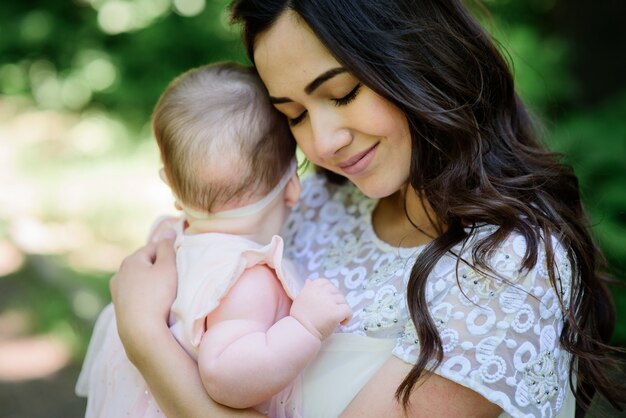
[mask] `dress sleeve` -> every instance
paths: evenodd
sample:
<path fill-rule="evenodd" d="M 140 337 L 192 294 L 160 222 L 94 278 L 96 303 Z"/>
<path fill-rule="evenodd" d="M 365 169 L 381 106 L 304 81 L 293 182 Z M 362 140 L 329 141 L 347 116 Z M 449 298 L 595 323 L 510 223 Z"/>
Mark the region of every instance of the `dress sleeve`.
<path fill-rule="evenodd" d="M 559 339 L 563 325 L 563 314 L 556 292 L 560 292 L 563 300 L 568 301 L 571 283 L 571 269 L 565 250 L 554 238 L 557 289 L 550 284 L 546 264 L 546 255 L 543 242 L 539 245 L 537 264 L 531 270 L 519 270 L 526 250 L 526 240 L 518 234 L 511 234 L 489 258 L 489 265 L 496 274 L 483 272 L 462 261 L 457 264 L 457 257 L 450 255 L 440 260 L 429 277 L 427 287 L 427 300 L 431 315 L 439 331 L 443 346 L 443 360 L 435 372 L 448 379 L 474 390 L 503 409 L 503 416 L 524 417 L 556 417 L 569 392 L 569 370 L 570 354 L 560 346 Z M 404 361 L 415 364 L 420 346 L 412 323 L 409 319 L 393 353 Z M 470 250 L 462 253 L 462 259 L 471 260 Z"/>

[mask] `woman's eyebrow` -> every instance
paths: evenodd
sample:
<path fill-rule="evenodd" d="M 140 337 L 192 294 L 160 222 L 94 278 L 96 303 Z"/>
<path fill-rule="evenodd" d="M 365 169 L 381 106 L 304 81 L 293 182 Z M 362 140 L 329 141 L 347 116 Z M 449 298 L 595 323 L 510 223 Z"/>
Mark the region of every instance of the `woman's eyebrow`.
<path fill-rule="evenodd" d="M 328 80 L 339 74 L 343 73 L 347 71 L 344 67 L 338 67 L 329 70 L 323 73 L 316 78 L 305 87 L 305 92 L 310 95 L 322 84 Z"/>
<path fill-rule="evenodd" d="M 319 87 L 325 82 L 334 77 L 348 71 L 342 67 L 338 67 L 329 70 L 321 74 L 308 84 L 303 90 L 309 95 L 311 94 Z M 274 97 L 270 96 L 270 102 L 273 104 L 278 104 L 292 102 L 291 98 L 283 97 Z"/>

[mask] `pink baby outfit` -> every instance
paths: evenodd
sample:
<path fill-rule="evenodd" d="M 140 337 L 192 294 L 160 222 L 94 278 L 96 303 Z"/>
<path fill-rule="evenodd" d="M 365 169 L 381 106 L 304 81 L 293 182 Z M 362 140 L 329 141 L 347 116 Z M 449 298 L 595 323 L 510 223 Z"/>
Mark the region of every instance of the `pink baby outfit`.
<path fill-rule="evenodd" d="M 197 361 L 199 345 L 203 334 L 206 316 L 219 306 L 220 301 L 229 291 L 245 270 L 258 265 L 266 265 L 275 270 L 276 274 L 288 296 L 293 299 L 300 289 L 293 266 L 287 260 L 283 260 L 283 240 L 278 236 L 274 236 L 269 244 L 264 246 L 240 236 L 217 233 L 186 235 L 182 232 L 183 218 L 174 225 L 178 236 L 175 242 L 178 283 L 177 295 L 170 312 L 170 329 L 177 340 L 192 358 Z M 141 418 L 164 417 L 139 372 L 127 358 L 117 332 L 113 306 L 109 305 L 102 312 L 96 323 L 87 354 L 76 387 L 76 393 L 80 396 L 88 396 L 86 418 L 111 418 L 124 417 Z M 300 417 L 301 392 L 299 379 L 257 409 L 271 417 L 282 418 Z"/>

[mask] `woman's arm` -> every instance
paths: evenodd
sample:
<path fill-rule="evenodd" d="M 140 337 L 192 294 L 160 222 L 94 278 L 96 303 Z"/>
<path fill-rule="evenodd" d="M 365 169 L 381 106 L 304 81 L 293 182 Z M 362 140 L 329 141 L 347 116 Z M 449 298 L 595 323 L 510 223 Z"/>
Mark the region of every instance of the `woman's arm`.
<path fill-rule="evenodd" d="M 479 394 L 459 384 L 435 374 L 429 374 L 418 381 L 410 397 L 410 406 L 405 412 L 394 396 L 397 388 L 413 367 L 393 355 L 370 380 L 348 406 L 340 418 L 362 418 L 386 416 L 386 418 L 407 417 L 466 418 L 472 417 L 481 418 L 497 417 L 502 411 L 498 406 L 490 402 Z"/>
<path fill-rule="evenodd" d="M 129 358 L 142 374 L 158 404 L 169 418 L 236 417 L 261 417 L 264 415 L 252 410 L 234 410 L 215 403 L 207 394 L 202 384 L 196 363 L 189 357 L 172 335 L 167 324 L 170 307 L 176 295 L 177 276 L 175 266 L 175 257 L 172 239 L 165 239 L 155 243 L 148 244 L 124 260 L 118 273 L 111 279 L 110 287 L 116 314 L 119 334 Z"/>

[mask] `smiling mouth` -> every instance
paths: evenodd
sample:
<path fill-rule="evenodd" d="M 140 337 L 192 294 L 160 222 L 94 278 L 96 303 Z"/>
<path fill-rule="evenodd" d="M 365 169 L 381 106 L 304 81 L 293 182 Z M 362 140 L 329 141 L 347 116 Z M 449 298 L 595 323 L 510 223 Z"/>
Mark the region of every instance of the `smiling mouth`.
<path fill-rule="evenodd" d="M 373 150 L 373 149 L 377 147 L 379 143 L 377 143 L 373 145 L 373 146 L 366 150 L 362 152 L 339 164 L 338 167 L 342 169 L 345 169 L 355 165 L 357 163 Z"/>
<path fill-rule="evenodd" d="M 353 156 L 347 160 L 338 165 L 345 175 L 351 175 L 353 176 L 358 175 L 367 170 L 367 169 L 374 158 L 379 142 L 368 149 Z"/>

